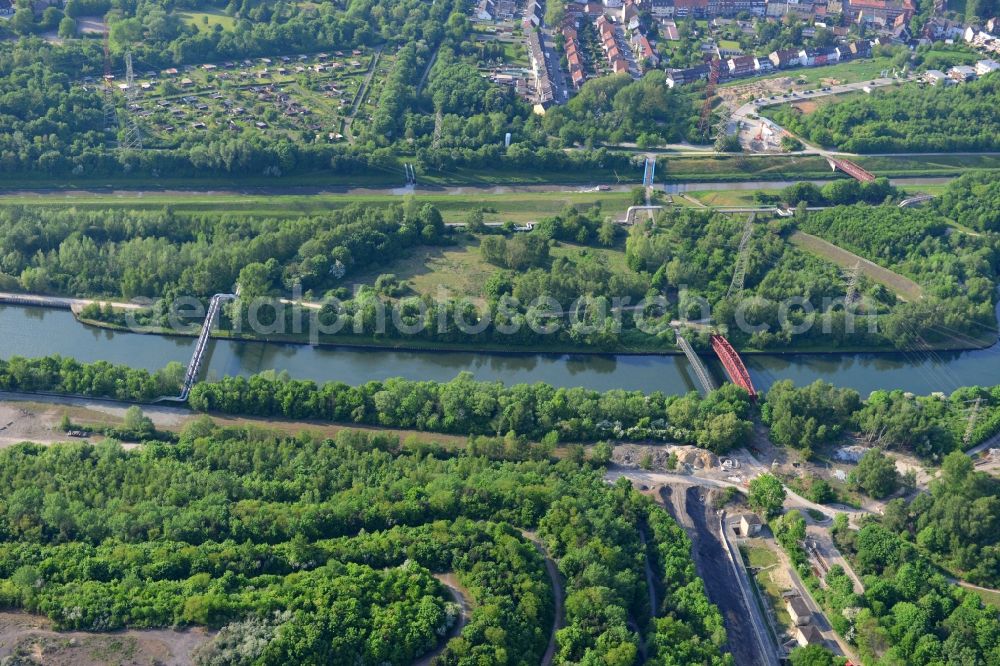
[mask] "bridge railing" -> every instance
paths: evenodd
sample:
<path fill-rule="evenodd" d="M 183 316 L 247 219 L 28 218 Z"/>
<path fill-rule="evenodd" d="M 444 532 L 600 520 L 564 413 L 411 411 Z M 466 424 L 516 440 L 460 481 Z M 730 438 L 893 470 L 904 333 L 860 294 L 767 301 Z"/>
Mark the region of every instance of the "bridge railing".
<path fill-rule="evenodd" d="M 704 364 L 686 339 L 678 331 L 675 334 L 678 345 L 681 349 L 694 370 L 696 376 L 702 386 L 703 390 L 706 395 L 717 388 L 715 383 Z"/>
<path fill-rule="evenodd" d="M 200 332 L 193 355 L 189 362 L 180 396 L 180 401 L 186 401 L 190 391 L 198 376 L 211 333 L 212 328 L 221 310 L 222 302 L 237 298 L 236 294 L 217 294 L 211 299 L 208 311 Z"/>

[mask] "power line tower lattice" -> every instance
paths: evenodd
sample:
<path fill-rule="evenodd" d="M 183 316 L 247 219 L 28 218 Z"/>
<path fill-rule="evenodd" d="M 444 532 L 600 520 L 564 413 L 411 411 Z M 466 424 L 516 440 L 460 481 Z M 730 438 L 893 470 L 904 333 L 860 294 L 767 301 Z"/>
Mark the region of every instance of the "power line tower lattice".
<path fill-rule="evenodd" d="M 855 304 L 858 300 L 860 295 L 858 285 L 860 274 L 860 262 L 856 262 L 851 269 L 844 271 L 844 275 L 846 280 L 845 305 L 850 306 Z"/>
<path fill-rule="evenodd" d="M 752 236 L 755 214 L 751 214 L 748 218 L 738 248 L 737 257 L 736 257 L 733 277 L 729 288 L 727 292 L 727 298 L 740 295 L 744 288 L 749 241 Z"/>
<path fill-rule="evenodd" d="M 113 85 L 114 77 L 111 70 L 111 65 L 109 43 L 109 32 L 105 30 L 103 43 L 104 63 L 103 90 L 103 102 L 104 130 L 114 132 L 117 128 L 118 124 L 115 106 Z"/>
<path fill-rule="evenodd" d="M 138 91 L 135 84 L 131 53 L 125 53 L 126 72 L 126 108 L 124 120 L 124 135 L 121 147 L 124 150 L 141 150 L 143 146 L 141 134 L 135 118 L 135 109 L 138 99 Z"/>
<path fill-rule="evenodd" d="M 967 448 L 972 438 L 981 403 L 981 397 L 977 397 L 970 410 L 969 417 L 963 437 L 963 447 Z"/>

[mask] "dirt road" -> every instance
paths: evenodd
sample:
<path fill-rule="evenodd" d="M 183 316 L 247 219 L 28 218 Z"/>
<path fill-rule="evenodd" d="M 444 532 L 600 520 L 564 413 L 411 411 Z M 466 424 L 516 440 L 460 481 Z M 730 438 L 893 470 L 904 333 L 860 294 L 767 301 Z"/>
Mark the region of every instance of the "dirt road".
<path fill-rule="evenodd" d="M 461 584 L 454 573 L 446 573 L 434 575 L 448 590 L 453 600 L 460 608 L 459 618 L 446 637 L 438 647 L 414 662 L 412 666 L 429 666 L 437 656 L 442 653 L 450 640 L 460 634 L 468 622 L 472 606 L 469 593 Z"/>
<path fill-rule="evenodd" d="M 553 588 L 554 604 L 554 618 L 548 646 L 541 662 L 542 666 L 551 666 L 556 648 L 556 632 L 565 626 L 564 591 L 560 573 L 554 560 L 550 557 L 541 540 L 535 532 L 522 531 L 523 536 L 532 542 L 544 559 L 547 572 Z"/>

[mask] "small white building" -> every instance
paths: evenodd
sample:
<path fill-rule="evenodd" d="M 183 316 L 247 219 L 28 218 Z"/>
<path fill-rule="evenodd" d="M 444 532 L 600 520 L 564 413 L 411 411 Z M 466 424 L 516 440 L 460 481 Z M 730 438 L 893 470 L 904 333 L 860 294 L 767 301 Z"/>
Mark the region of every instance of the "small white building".
<path fill-rule="evenodd" d="M 749 513 L 741 516 L 740 523 L 740 532 L 742 536 L 747 537 L 756 536 L 760 532 L 762 524 L 760 518 L 755 514 Z"/>
<path fill-rule="evenodd" d="M 975 79 L 976 75 L 976 71 L 974 67 L 963 65 L 951 67 L 948 73 L 951 78 L 958 82 L 966 82 Z"/>
<path fill-rule="evenodd" d="M 977 62 L 975 67 L 975 71 L 978 76 L 983 76 L 998 70 L 1000 70 L 1000 63 L 998 63 L 994 60 L 990 59 L 985 59 Z"/>
<path fill-rule="evenodd" d="M 797 642 L 802 648 L 810 645 L 824 645 L 825 643 L 822 634 L 812 625 L 801 626 L 796 629 L 795 636 Z"/>
<path fill-rule="evenodd" d="M 796 595 L 786 598 L 786 609 L 793 623 L 797 626 L 805 626 L 811 621 L 812 617 L 811 612 L 801 596 Z"/>
<path fill-rule="evenodd" d="M 927 70 L 924 74 L 924 80 L 932 85 L 946 85 L 950 79 L 945 73 L 939 70 Z"/>

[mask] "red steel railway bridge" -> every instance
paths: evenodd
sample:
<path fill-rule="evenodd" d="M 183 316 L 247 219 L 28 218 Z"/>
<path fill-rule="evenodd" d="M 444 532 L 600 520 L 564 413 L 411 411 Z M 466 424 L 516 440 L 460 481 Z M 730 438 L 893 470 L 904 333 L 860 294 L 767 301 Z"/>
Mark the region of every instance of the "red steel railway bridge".
<path fill-rule="evenodd" d="M 861 182 L 871 182 L 876 180 L 876 176 L 855 163 L 849 160 L 834 157 L 827 155 L 826 158 L 833 171 L 840 170 Z"/>
<path fill-rule="evenodd" d="M 748 392 L 751 398 L 755 400 L 758 395 L 747 370 L 740 356 L 724 336 L 716 334 L 710 337 L 711 344 L 714 352 L 720 360 L 730 381 Z"/>
<path fill-rule="evenodd" d="M 710 338 L 712 349 L 721 362 L 730 381 L 748 392 L 752 399 L 756 399 L 758 395 L 750 376 L 740 356 L 725 337 L 719 334 L 712 334 Z M 682 335 L 679 329 L 675 329 L 677 342 L 693 369 L 695 377 L 701 385 L 703 392 L 707 394 L 717 388 L 711 374 L 690 344 Z"/>

